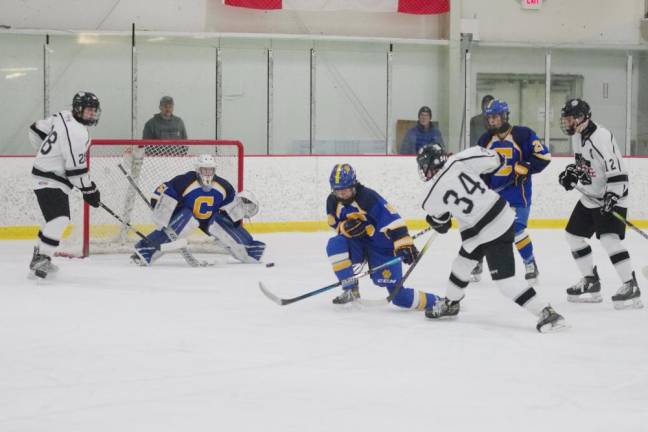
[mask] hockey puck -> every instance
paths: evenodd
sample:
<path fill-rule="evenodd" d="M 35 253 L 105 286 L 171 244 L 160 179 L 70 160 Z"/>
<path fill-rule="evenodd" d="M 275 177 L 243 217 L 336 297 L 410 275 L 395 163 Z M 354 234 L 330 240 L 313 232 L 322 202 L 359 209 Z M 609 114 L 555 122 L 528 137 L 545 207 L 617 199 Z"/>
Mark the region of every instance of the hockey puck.
<path fill-rule="evenodd" d="M 267 268 L 272 267 L 275 265 L 274 262 L 269 262 L 271 263 L 267 263 L 266 266 Z"/>

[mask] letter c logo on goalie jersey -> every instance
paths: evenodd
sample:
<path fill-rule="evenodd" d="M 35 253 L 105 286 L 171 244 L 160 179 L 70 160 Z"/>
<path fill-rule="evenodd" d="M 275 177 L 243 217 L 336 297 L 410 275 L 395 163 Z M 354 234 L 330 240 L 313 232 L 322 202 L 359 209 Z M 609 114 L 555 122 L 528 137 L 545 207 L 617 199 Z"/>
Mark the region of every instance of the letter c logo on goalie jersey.
<path fill-rule="evenodd" d="M 209 208 L 213 207 L 214 201 L 214 197 L 210 196 L 200 196 L 195 199 L 193 209 L 193 213 L 196 218 L 201 220 L 205 220 L 209 219 L 212 215 L 212 210 Z M 206 206 L 207 210 L 204 209 Z"/>

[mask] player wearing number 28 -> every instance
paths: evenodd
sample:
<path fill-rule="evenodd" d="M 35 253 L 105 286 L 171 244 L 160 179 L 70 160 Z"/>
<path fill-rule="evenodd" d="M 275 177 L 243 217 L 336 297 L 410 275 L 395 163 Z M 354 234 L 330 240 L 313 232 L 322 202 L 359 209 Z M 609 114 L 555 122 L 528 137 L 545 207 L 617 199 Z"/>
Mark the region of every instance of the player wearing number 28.
<path fill-rule="evenodd" d="M 39 239 L 30 264 L 30 270 L 35 277 L 44 278 L 58 269 L 51 262 L 51 257 L 58 246 L 70 219 L 70 211 L 68 195 L 73 188 L 79 189 L 83 194 L 83 199 L 94 208 L 100 205 L 100 194 L 95 184 L 89 179 L 86 155 L 89 139 L 88 127 L 98 124 L 101 112 L 99 100 L 92 92 L 78 92 L 73 98 L 72 111 L 60 111 L 45 119 L 34 122 L 30 127 L 29 136 L 31 143 L 39 149 L 33 165 L 32 174 L 36 182 L 34 190 L 44 221 L 38 234 Z"/>
<path fill-rule="evenodd" d="M 504 164 L 499 170 L 488 176 L 487 183 L 491 188 L 497 190 L 501 197 L 515 210 L 515 220 L 514 227 L 516 247 L 525 264 L 525 278 L 531 287 L 536 284 L 538 273 L 538 268 L 535 261 L 532 242 L 526 230 L 532 202 L 532 175 L 541 172 L 551 162 L 551 155 L 546 145 L 542 143 L 537 135 L 532 129 L 522 126 L 512 126 L 509 122 L 509 108 L 507 103 L 501 100 L 495 99 L 488 103 L 484 112 L 488 126 L 488 131 L 480 137 L 478 144 L 483 147 L 494 150 L 504 157 Z"/>

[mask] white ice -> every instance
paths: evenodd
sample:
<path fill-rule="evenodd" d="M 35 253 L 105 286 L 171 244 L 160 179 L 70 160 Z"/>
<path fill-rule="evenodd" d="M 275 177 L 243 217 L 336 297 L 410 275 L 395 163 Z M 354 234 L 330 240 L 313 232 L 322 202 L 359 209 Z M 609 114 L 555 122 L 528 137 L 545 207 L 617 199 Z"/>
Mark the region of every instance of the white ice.
<path fill-rule="evenodd" d="M 328 233 L 259 235 L 269 244 L 266 260 L 276 262 L 275 268 L 231 263 L 209 268 L 187 268 L 179 256 L 165 256 L 152 269 L 132 266 L 125 255 L 97 256 L 82 260 L 55 259 L 60 268 L 58 278 L 41 284 L 26 278 L 32 242 L 22 241 L 0 243 L 0 431 L 94 432 L 237 431 L 571 431 L 648 431 L 648 309 L 615 311 L 609 298 L 619 286 L 618 278 L 598 242 L 594 242 L 595 257 L 603 283 L 603 304 L 569 304 L 563 290 L 580 278 L 559 229 L 531 231 L 541 272 L 539 291 L 573 326 L 564 333 L 540 334 L 535 331 L 535 318 L 501 295 L 489 279 L 469 287 L 460 316 L 455 321 L 431 322 L 420 313 L 392 307 L 332 306 L 334 290 L 282 308 L 271 302 L 257 289 L 260 279 L 281 296 L 292 297 L 335 281 L 324 253 Z M 442 294 L 458 244 L 457 232 L 438 237 L 407 285 Z M 647 242 L 630 232 L 626 240 L 637 270 L 648 263 Z M 363 297 L 378 299 L 387 293 L 364 279 L 361 285 Z M 648 293 L 648 284 L 637 271 L 640 284 Z"/>

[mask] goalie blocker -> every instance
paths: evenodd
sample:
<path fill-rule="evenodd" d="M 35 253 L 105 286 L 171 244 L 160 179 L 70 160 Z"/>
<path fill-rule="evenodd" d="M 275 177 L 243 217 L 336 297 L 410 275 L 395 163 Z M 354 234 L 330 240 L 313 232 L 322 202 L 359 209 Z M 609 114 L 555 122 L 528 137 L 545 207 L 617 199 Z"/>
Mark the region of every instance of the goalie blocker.
<path fill-rule="evenodd" d="M 265 249 L 265 243 L 255 240 L 242 225 L 242 219 L 251 217 L 258 213 L 258 202 L 252 193 L 244 191 L 238 194 L 227 180 L 216 175 L 215 162 L 211 155 L 201 155 L 196 162 L 196 169 L 177 176 L 159 186 L 152 196 L 153 213 L 152 218 L 158 228 L 147 236 L 147 240 L 138 242 L 135 246 L 135 252 L 130 258 L 137 264 L 145 266 L 151 264 L 163 254 L 162 245 L 170 243 L 169 230 L 177 235 L 176 241 L 185 239 L 197 228 L 223 246 L 236 259 L 245 263 L 256 263 L 260 261 Z"/>

